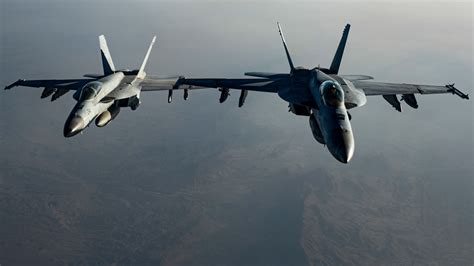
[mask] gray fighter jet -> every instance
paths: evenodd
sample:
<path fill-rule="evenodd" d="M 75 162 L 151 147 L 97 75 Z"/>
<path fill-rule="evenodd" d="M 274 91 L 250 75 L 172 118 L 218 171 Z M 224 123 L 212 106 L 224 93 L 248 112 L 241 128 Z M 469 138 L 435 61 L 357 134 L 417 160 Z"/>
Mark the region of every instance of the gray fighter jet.
<path fill-rule="evenodd" d="M 364 75 L 338 75 L 339 70 L 350 28 L 350 24 L 346 26 L 332 62 L 330 68 L 322 68 L 318 67 L 310 69 L 294 66 L 279 23 L 277 23 L 290 68 L 290 73 L 247 72 L 245 75 L 259 78 L 243 79 L 201 78 L 186 78 L 178 80 L 178 85 L 188 85 L 218 88 L 221 92 L 220 102 L 225 101 L 229 94 L 229 89 L 236 89 L 241 90 L 239 101 L 239 107 L 243 105 L 248 91 L 255 91 L 277 93 L 279 97 L 289 103 L 289 110 L 296 115 L 309 116 L 309 122 L 314 138 L 320 143 L 326 145 L 331 154 L 342 163 L 348 163 L 352 158 L 354 151 L 354 139 L 350 121 L 351 117 L 347 110 L 365 105 L 367 100 L 365 96 L 380 95 L 397 110 L 401 112 L 401 105 L 397 95 L 402 95 L 401 98 L 409 107 L 418 108 L 418 104 L 414 94 L 434 94 L 451 93 L 468 100 L 469 96 L 461 92 L 452 85 L 441 86 L 387 83 L 369 81 L 372 77 Z"/>
<path fill-rule="evenodd" d="M 70 91 L 74 91 L 73 97 L 77 102 L 66 121 L 64 128 L 64 137 L 72 137 L 82 131 L 95 119 L 95 124 L 99 127 L 103 127 L 115 118 L 119 113 L 121 108 L 128 107 L 135 111 L 140 105 L 140 95 L 141 91 L 171 90 L 179 78 L 160 78 L 147 76 L 144 69 L 156 38 L 154 36 L 143 62 L 140 68 L 136 70 L 116 70 L 109 51 L 105 37 L 102 34 L 99 38 L 101 55 L 103 70 L 103 74 L 87 74 L 81 79 L 25 80 L 21 79 L 6 87 L 6 90 L 16 86 L 33 87 L 45 87 L 40 98 L 46 98 L 50 96 L 52 102 Z"/>

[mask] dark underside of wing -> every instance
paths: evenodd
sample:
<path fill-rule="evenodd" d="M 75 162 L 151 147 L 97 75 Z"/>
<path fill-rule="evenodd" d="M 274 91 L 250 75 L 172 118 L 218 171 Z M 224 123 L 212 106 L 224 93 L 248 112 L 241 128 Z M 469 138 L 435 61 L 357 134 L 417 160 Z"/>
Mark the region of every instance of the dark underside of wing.
<path fill-rule="evenodd" d="M 170 90 L 189 89 L 193 90 L 198 89 L 204 89 L 208 87 L 190 86 L 179 86 L 180 82 L 185 78 L 181 77 L 172 77 L 164 78 L 151 76 L 147 76 L 140 82 L 141 90 L 144 91 L 157 91 Z"/>
<path fill-rule="evenodd" d="M 384 95 L 407 94 L 436 94 L 451 93 L 450 88 L 445 86 L 429 85 L 408 84 L 400 83 L 387 83 L 383 82 L 363 81 L 352 81 L 355 87 L 364 91 L 366 95 Z"/>
<path fill-rule="evenodd" d="M 29 87 L 33 87 L 40 88 L 38 87 L 51 88 L 62 89 L 73 90 L 77 90 L 83 87 L 87 83 L 96 80 L 94 79 L 61 79 L 39 80 L 23 80 L 21 79 L 5 87 L 6 90 L 10 89 L 17 86 Z"/>
<path fill-rule="evenodd" d="M 180 85 L 187 85 L 203 87 L 212 88 L 224 88 L 245 90 L 252 91 L 269 92 L 274 93 L 278 92 L 279 88 L 289 84 L 288 79 L 283 78 L 281 79 L 265 79 L 267 78 L 258 79 L 254 78 L 250 79 L 230 79 L 214 78 L 192 79 L 185 78 L 180 81 Z"/>
<path fill-rule="evenodd" d="M 140 83 L 141 89 L 143 91 L 152 91 L 169 90 L 174 88 L 179 78 L 180 77 L 167 78 L 163 78 L 150 76 L 146 76 Z"/>
<path fill-rule="evenodd" d="M 23 80 L 21 79 L 5 87 L 5 90 L 8 90 L 14 87 L 19 86 L 25 87 L 44 88 L 40 98 L 46 98 L 51 96 L 51 101 L 54 101 L 66 94 L 71 90 L 77 91 L 81 89 L 85 85 L 90 82 L 96 79 L 68 79 L 34 80 Z"/>
<path fill-rule="evenodd" d="M 418 103 L 415 94 L 443 94 L 450 93 L 458 96 L 463 99 L 469 99 L 468 95 L 455 88 L 454 84 L 442 86 L 431 85 L 403 84 L 366 81 L 353 81 L 354 86 L 359 89 L 362 89 L 366 95 L 380 95 L 391 105 L 398 111 L 402 111 L 401 99 L 408 105 L 414 108 L 418 108 Z M 402 99 L 397 98 L 400 94 Z"/>

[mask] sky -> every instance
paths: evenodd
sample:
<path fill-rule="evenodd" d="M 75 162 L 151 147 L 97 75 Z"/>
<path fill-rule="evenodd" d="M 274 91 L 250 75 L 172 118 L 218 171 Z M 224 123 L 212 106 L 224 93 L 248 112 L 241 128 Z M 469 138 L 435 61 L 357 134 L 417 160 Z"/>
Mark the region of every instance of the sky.
<path fill-rule="evenodd" d="M 420 107 L 416 111 L 403 104 L 403 113 L 398 113 L 380 97 L 368 97 L 367 105 L 351 111 L 356 147 L 354 158 L 349 165 L 341 165 L 312 136 L 307 119 L 289 114 L 287 104 L 276 95 L 250 92 L 243 109 L 237 107 L 238 92 L 232 93 L 228 101 L 220 105 L 216 90 L 192 91 L 186 103 L 177 92 L 172 104 L 168 104 L 166 92 L 147 92 L 142 94 L 142 104 L 137 111 L 124 110 L 105 128 L 90 127 L 82 134 L 68 140 L 62 136 L 63 125 L 74 104 L 71 92 L 54 102 L 39 99 L 41 88 L 15 88 L 0 94 L 0 196 L 2 261 L 17 263 L 113 262 L 173 265 L 212 264 L 354 264 L 407 263 L 472 264 L 473 234 L 473 104 L 451 95 L 430 95 L 417 97 Z M 169 1 L 5 1 L 1 2 L 0 34 L 1 84 L 6 85 L 18 79 L 77 78 L 86 73 L 101 73 L 97 35 L 105 34 L 116 68 L 138 69 L 153 35 L 158 37 L 145 71 L 151 75 L 198 77 L 240 77 L 247 71 L 289 72 L 288 66 L 276 26 L 277 21 L 281 22 L 294 64 L 308 67 L 329 66 L 345 24 L 352 24 L 340 73 L 372 75 L 378 81 L 444 85 L 455 82 L 458 89 L 471 94 L 473 86 L 473 39 L 472 2 L 365 2 Z M 355 241 L 351 235 L 358 235 L 363 242 Z"/>

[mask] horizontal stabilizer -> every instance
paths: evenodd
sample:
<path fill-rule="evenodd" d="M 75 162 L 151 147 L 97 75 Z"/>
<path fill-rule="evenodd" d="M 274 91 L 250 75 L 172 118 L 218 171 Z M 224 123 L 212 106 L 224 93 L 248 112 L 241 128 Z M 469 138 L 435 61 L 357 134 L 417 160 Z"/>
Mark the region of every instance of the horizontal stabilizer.
<path fill-rule="evenodd" d="M 104 77 L 104 75 L 100 74 L 84 74 L 83 77 L 92 78 L 98 78 L 96 79 Z"/>
<path fill-rule="evenodd" d="M 266 78 L 272 79 L 279 78 L 287 78 L 291 75 L 283 73 L 277 73 L 259 72 L 246 72 L 245 75 L 248 76 Z"/>
<path fill-rule="evenodd" d="M 371 76 L 365 75 L 338 75 L 342 78 L 351 81 L 357 81 L 366 80 L 370 80 L 375 79 Z"/>

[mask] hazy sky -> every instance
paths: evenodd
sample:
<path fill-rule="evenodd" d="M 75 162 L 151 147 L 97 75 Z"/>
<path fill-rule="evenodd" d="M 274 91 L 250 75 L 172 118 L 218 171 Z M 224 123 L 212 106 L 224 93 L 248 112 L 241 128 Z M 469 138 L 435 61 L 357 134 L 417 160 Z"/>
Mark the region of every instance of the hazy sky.
<path fill-rule="evenodd" d="M 253 190 L 281 196 L 272 200 L 280 204 L 288 202 L 283 185 L 307 187 L 322 174 L 348 180 L 364 180 L 369 176 L 379 177 L 381 191 L 394 192 L 389 184 L 421 184 L 431 199 L 420 206 L 435 206 L 453 219 L 439 218 L 439 225 L 448 228 L 443 232 L 466 237 L 452 241 L 472 251 L 473 195 L 473 103 L 450 95 L 417 96 L 420 108 L 414 111 L 405 105 L 402 113 L 398 113 L 380 97 L 369 97 L 367 106 L 351 111 L 356 144 L 354 159 L 347 165 L 340 164 L 312 137 L 307 118 L 288 114 L 287 104 L 276 95 L 250 92 L 244 108 L 237 108 L 238 92 L 233 92 L 227 102 L 219 104 L 217 91 L 193 91 L 186 103 L 178 92 L 172 105 L 166 102 L 166 92 L 142 93 L 142 104 L 137 111 L 123 110 L 118 117 L 105 128 L 90 127 L 81 135 L 68 139 L 62 136 L 63 125 L 74 103 L 70 93 L 53 103 L 39 98 L 42 89 L 16 88 L 0 93 L 0 184 L 4 203 L 0 205 L 2 217 L 22 217 L 28 222 L 35 218 L 11 210 L 39 210 L 48 204 L 48 197 L 78 204 L 58 207 L 70 229 L 75 227 L 73 221 L 84 215 L 89 223 L 107 226 L 107 218 L 133 215 L 129 209 L 117 211 L 114 199 L 124 197 L 123 202 L 134 200 L 140 208 L 137 217 L 147 217 L 148 212 L 164 211 L 155 222 L 175 222 L 174 204 L 197 204 L 206 195 L 203 205 L 210 204 L 209 220 L 226 233 L 222 240 L 209 239 L 208 245 L 234 248 L 237 257 L 246 258 L 242 263 L 254 261 L 243 247 L 233 247 L 229 238 L 236 232 L 217 225 L 223 209 L 238 217 L 257 208 L 251 201 Z M 97 36 L 105 33 L 116 68 L 138 68 L 153 35 L 159 36 L 146 70 L 149 74 L 165 76 L 182 75 L 193 77 L 240 77 L 245 71 L 265 71 L 288 72 L 288 67 L 276 25 L 277 20 L 281 23 L 295 64 L 309 67 L 329 65 L 345 24 L 352 25 L 341 68 L 343 74 L 368 74 L 381 81 L 445 85 L 454 82 L 459 89 L 471 94 L 473 86 L 473 33 L 472 2 L 354 2 L 294 2 L 128 1 L 1 1 L 0 36 L 0 84 L 4 86 L 20 78 L 75 78 L 87 73 L 101 73 Z M 19 239 L 24 237 L 11 218 L 7 218 L 0 232 Z M 292 206 L 281 205 L 276 215 L 300 218 Z M 139 188 L 154 192 L 143 200 Z M 198 254 L 199 258 L 215 254 L 208 250 Z M 337 199 L 345 196 L 342 190 L 331 196 Z M 283 249 L 299 246 L 297 236 L 293 246 L 282 245 Z M 258 252 L 261 245 L 253 242 L 253 252 Z M 312 263 L 310 252 L 305 248 L 307 262 Z M 258 221 L 253 224 L 257 233 L 262 225 Z M 403 212 L 409 206 L 400 204 L 396 207 Z M 163 201 L 176 196 L 178 203 Z M 295 198 L 295 205 L 303 208 L 300 199 Z M 82 210 L 72 214 L 67 212 L 72 208 Z M 295 232 L 301 232 L 300 228 L 288 226 Z M 152 245 L 160 246 L 161 241 L 151 241 Z M 11 254 L 25 250 L 21 246 Z M 47 203 L 35 206 L 34 201 Z M 358 208 L 346 211 L 355 214 Z M 160 262 L 170 262 L 160 256 Z M 280 242 L 285 243 L 284 231 Z M 212 193 L 205 193 L 213 185 Z"/>

